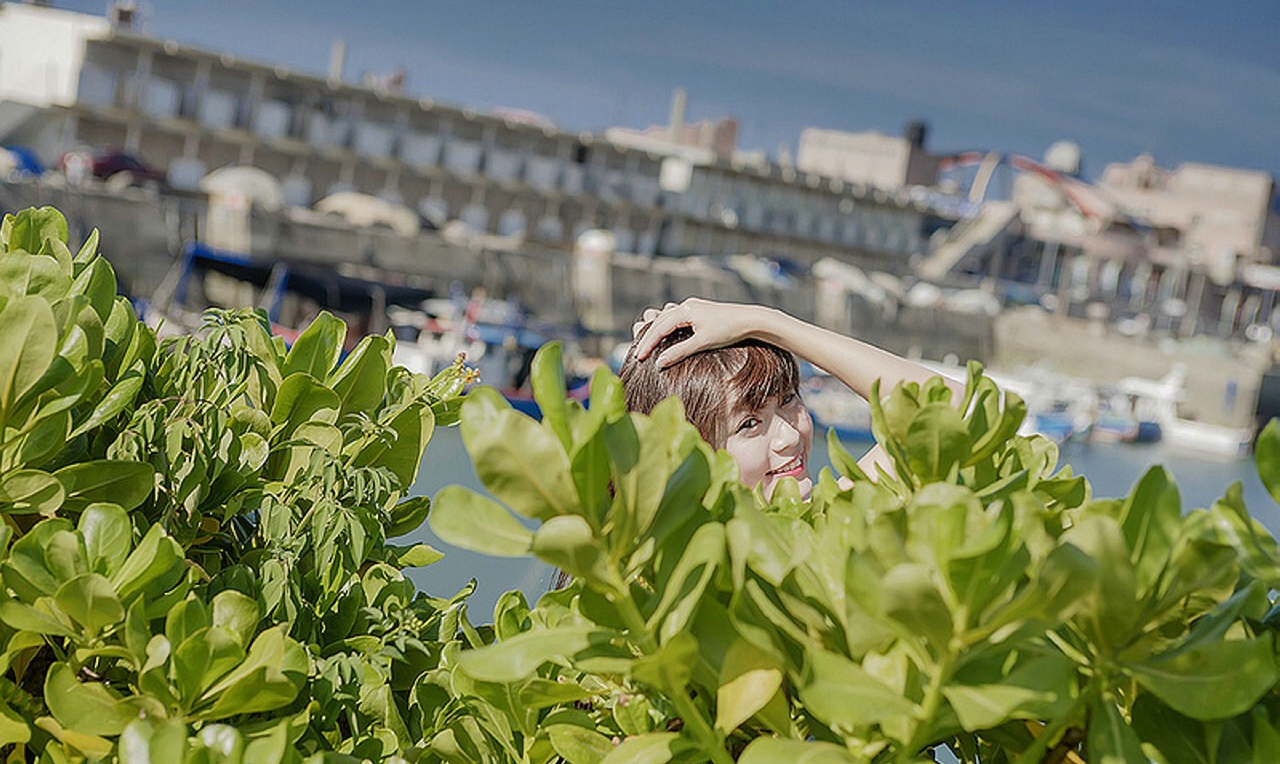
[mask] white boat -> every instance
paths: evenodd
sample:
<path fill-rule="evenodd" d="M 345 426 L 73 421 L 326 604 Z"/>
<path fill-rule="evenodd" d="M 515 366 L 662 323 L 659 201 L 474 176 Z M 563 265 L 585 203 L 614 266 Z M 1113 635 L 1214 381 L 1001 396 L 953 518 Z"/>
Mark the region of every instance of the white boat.
<path fill-rule="evenodd" d="M 1137 406 L 1145 406 L 1152 419 L 1159 424 L 1164 441 L 1177 448 L 1233 459 L 1247 453 L 1252 440 L 1252 432 L 1246 428 L 1239 428 L 1194 421 L 1180 416 L 1178 406 L 1186 397 L 1185 389 L 1186 367 L 1178 362 L 1164 378 L 1157 380 L 1135 377 L 1123 378 L 1116 386 L 1119 391 L 1134 398 Z"/>

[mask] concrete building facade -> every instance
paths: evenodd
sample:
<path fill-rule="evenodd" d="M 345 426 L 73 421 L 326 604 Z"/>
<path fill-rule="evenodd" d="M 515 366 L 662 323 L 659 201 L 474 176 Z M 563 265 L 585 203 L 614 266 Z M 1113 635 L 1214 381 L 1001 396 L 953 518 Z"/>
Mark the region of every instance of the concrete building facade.
<path fill-rule="evenodd" d="M 923 217 L 915 206 L 823 176 L 770 165 L 744 165 L 716 152 L 733 141 L 732 129 L 703 130 L 710 143 L 705 153 L 675 157 L 655 146 L 575 132 L 304 73 L 146 36 L 96 17 L 45 8 L 0 4 L 0 61 L 22 60 L 21 70 L 0 64 L 0 142 L 28 144 L 51 165 L 68 150 L 119 147 L 167 171 L 172 188 L 193 192 L 205 173 L 236 163 L 261 168 L 281 181 L 287 205 L 305 207 L 336 191 L 357 191 L 405 205 L 435 219 L 459 220 L 478 234 L 520 237 L 545 246 L 568 249 L 578 234 L 597 227 L 612 232 L 619 250 L 644 255 L 719 255 L 747 252 L 809 261 L 826 255 L 896 264 L 901 270 L 919 242 Z"/>

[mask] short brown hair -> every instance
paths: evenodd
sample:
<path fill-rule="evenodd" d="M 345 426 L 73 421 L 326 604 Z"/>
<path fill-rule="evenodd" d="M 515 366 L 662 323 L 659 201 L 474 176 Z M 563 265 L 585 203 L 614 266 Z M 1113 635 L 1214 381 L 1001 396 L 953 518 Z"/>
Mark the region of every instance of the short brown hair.
<path fill-rule="evenodd" d="M 644 362 L 635 359 L 635 343 L 629 349 L 619 374 L 624 387 L 627 409 L 648 415 L 661 400 L 674 396 L 682 400 L 687 418 L 707 442 L 718 448 L 723 447 L 728 437 L 727 421 L 733 413 L 729 408 L 734 400 L 751 409 L 762 408 L 767 400 L 799 391 L 799 374 L 797 362 L 791 354 L 772 344 L 756 341 L 746 341 L 725 347 L 696 353 L 665 369 L 658 369 L 656 361 L 662 351 L 692 335 L 692 329 L 682 326 L 661 339 Z"/>

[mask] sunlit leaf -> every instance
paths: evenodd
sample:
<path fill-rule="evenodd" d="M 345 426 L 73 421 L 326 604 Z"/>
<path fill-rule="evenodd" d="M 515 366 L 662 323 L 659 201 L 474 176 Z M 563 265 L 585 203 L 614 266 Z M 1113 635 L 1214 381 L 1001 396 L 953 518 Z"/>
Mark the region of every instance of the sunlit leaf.
<path fill-rule="evenodd" d="M 508 557 L 528 555 L 533 539 L 533 532 L 527 528 L 506 509 L 493 500 L 460 486 L 447 486 L 438 493 L 430 521 L 431 529 L 443 540 L 458 547 L 493 555 Z"/>

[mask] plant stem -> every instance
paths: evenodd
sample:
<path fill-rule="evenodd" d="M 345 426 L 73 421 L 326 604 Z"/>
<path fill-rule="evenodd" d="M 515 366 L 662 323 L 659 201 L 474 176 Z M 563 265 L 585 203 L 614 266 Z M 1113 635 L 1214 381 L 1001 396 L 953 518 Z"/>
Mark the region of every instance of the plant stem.
<path fill-rule="evenodd" d="M 1051 742 L 1059 737 L 1071 722 L 1083 709 L 1091 697 L 1093 689 L 1091 685 L 1080 693 L 1073 704 L 1067 711 L 1060 715 L 1037 734 L 1032 743 L 1016 760 L 1013 764 L 1039 764 L 1043 758 Z"/>
<path fill-rule="evenodd" d="M 921 706 L 921 713 L 919 721 L 908 744 L 898 751 L 900 761 L 909 761 L 929 742 L 926 738 L 932 722 L 937 715 L 943 699 L 942 689 L 949 680 L 956 663 L 956 654 L 949 649 L 935 669 Z"/>
<path fill-rule="evenodd" d="M 671 699 L 686 726 L 701 743 L 704 753 L 708 754 L 716 764 L 734 764 L 733 758 L 725 748 L 718 736 L 689 696 L 684 693 L 675 693 Z"/>
<path fill-rule="evenodd" d="M 689 731 L 698 741 L 703 751 L 716 764 L 734 764 L 733 758 L 724 747 L 718 735 L 686 692 L 676 690 L 669 698 Z M 649 630 L 619 572 L 611 567 L 609 586 L 611 590 L 611 598 L 627 626 L 631 638 L 646 656 L 655 654 L 660 648 Z"/>

